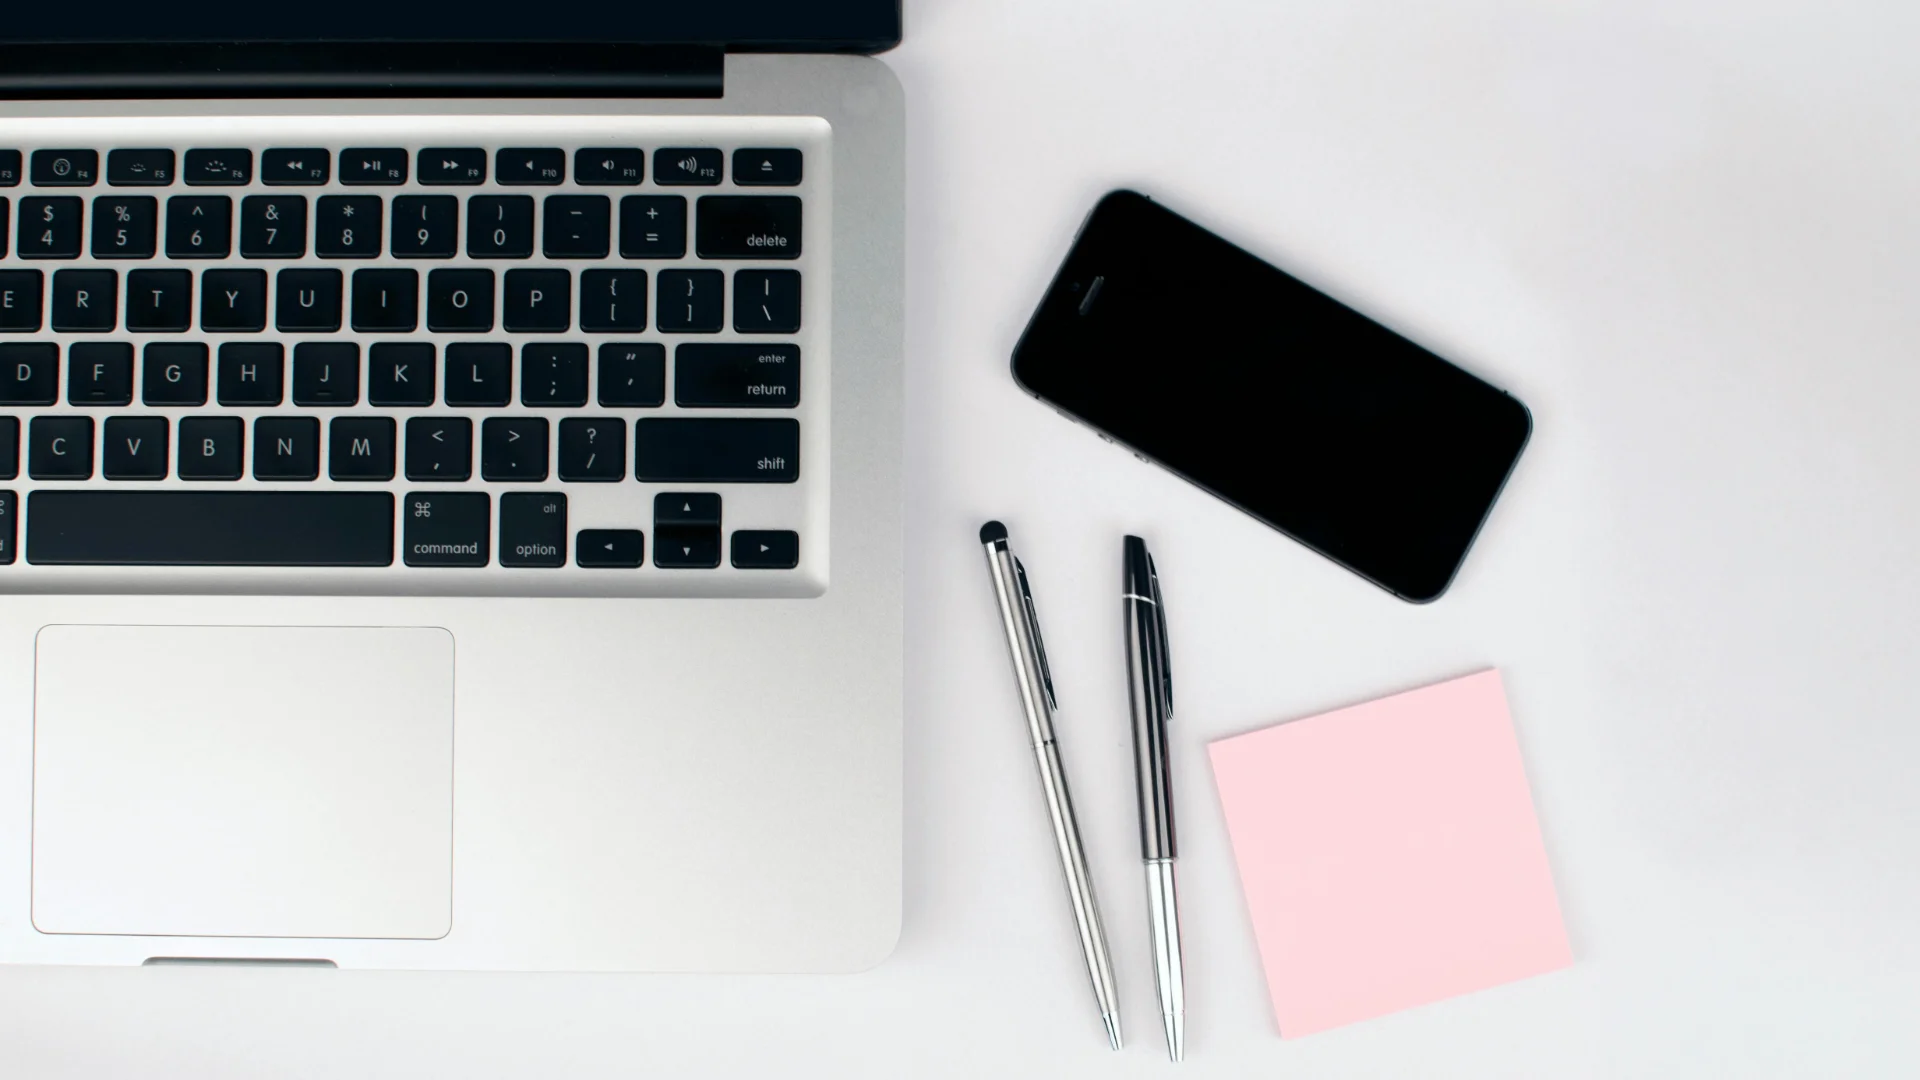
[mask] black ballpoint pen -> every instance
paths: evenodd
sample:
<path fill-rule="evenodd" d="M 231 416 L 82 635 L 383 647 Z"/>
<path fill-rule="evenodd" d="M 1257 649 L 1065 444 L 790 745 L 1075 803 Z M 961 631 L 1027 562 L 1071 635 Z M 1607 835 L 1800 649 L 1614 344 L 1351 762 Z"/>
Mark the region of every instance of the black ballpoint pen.
<path fill-rule="evenodd" d="M 1169 647 L 1164 611 L 1156 569 L 1143 539 L 1130 535 L 1125 538 L 1123 596 L 1125 635 L 1143 855 L 1146 872 L 1156 980 L 1162 1007 L 1168 1051 L 1172 1061 L 1182 1060 L 1184 1053 L 1184 985 L 1174 866 L 1177 857 L 1168 738 L 1173 703 Z"/>

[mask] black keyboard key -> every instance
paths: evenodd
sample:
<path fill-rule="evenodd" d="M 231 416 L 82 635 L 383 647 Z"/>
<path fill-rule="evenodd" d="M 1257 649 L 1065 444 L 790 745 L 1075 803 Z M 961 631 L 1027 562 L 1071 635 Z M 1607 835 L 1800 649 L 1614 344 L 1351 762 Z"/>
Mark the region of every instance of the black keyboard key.
<path fill-rule="evenodd" d="M 129 271 L 127 279 L 126 326 L 132 331 L 182 332 L 188 329 L 191 321 L 193 287 L 191 271 L 140 269 Z"/>
<path fill-rule="evenodd" d="M 596 529 L 580 531 L 576 539 L 575 564 L 583 568 L 638 568 L 644 561 L 644 535 L 640 530 Z"/>
<path fill-rule="evenodd" d="M 133 392 L 133 345 L 123 342 L 81 342 L 68 346 L 67 401 L 75 406 L 123 406 L 131 403 Z"/>
<path fill-rule="evenodd" d="M 9 416 L 0 416 L 0 479 L 11 480 L 17 478 L 18 470 L 19 421 L 17 417 Z"/>
<path fill-rule="evenodd" d="M 548 196 L 543 202 L 543 255 L 551 259 L 604 258 L 610 253 L 610 231 L 611 201 L 607 196 L 588 195 L 584 196 Z"/>
<path fill-rule="evenodd" d="M 242 199 L 240 252 L 243 257 L 251 259 L 292 259 L 304 257 L 307 249 L 307 198 L 302 195 L 254 195 Z"/>
<path fill-rule="evenodd" d="M 724 273 L 718 270 L 663 270 L 658 273 L 658 308 L 656 318 L 659 330 L 669 332 L 719 332 L 724 322 Z"/>
<path fill-rule="evenodd" d="M 93 471 L 93 418 L 86 416 L 36 416 L 30 421 L 28 464 L 29 477 L 38 480 L 85 480 L 91 478 Z"/>
<path fill-rule="evenodd" d="M 176 153 L 170 149 L 117 149 L 109 152 L 107 164 L 107 183 L 116 186 L 168 186 L 175 180 Z"/>
<path fill-rule="evenodd" d="M 586 404 L 588 393 L 588 348 L 583 343 L 541 343 L 522 346 L 521 404 L 530 407 L 578 407 Z"/>
<path fill-rule="evenodd" d="M 475 196 L 468 200 L 467 255 L 473 258 L 528 258 L 532 255 L 534 231 L 534 199 L 525 195 Z"/>
<path fill-rule="evenodd" d="M 16 255 L 22 259 L 63 259 L 79 257 L 81 244 L 82 200 L 76 196 L 57 196 L 53 197 L 28 197 L 20 199 Z"/>
<path fill-rule="evenodd" d="M 395 472 L 396 423 L 391 417 L 336 417 L 329 423 L 329 478 L 341 481 L 385 481 L 393 479 Z"/>
<path fill-rule="evenodd" d="M 676 259 L 685 256 L 687 200 L 682 196 L 633 195 L 622 198 L 620 206 L 620 253 L 623 258 L 643 258 Z"/>
<path fill-rule="evenodd" d="M 799 423 L 792 419 L 725 419 L 643 418 L 636 422 L 635 478 L 650 482 L 729 483 L 793 483 L 800 477 Z"/>
<path fill-rule="evenodd" d="M 261 162 L 261 180 L 267 186 L 300 186 L 323 185 L 329 180 L 331 173 L 331 151 L 319 148 L 276 148 L 263 151 Z"/>
<path fill-rule="evenodd" d="M 576 151 L 574 157 L 575 183 L 582 185 L 637 185 L 643 180 L 645 153 L 637 148 L 583 148 Z"/>
<path fill-rule="evenodd" d="M 0 270 L 0 330 L 21 331 L 38 331 L 42 324 L 44 274 L 39 270 Z"/>
<path fill-rule="evenodd" d="M 717 148 L 661 148 L 654 152 L 654 183 L 661 185 L 716 185 L 720 183 L 723 166 L 723 153 Z"/>
<path fill-rule="evenodd" d="M 460 407 L 504 407 L 511 401 L 512 367 L 511 347 L 503 343 L 454 343 L 446 346 L 445 363 L 445 400 L 448 405 Z"/>
<path fill-rule="evenodd" d="M 656 528 L 664 526 L 720 526 L 722 519 L 722 502 L 720 494 L 707 492 L 663 492 L 654 496 L 653 515 Z"/>
<path fill-rule="evenodd" d="M 278 406 L 283 402 L 285 369 L 284 346 L 276 342 L 230 342 L 220 345 L 216 381 L 216 401 L 223 406 Z"/>
<path fill-rule="evenodd" d="M 50 187 L 81 187 L 94 185 L 97 178 L 99 157 L 96 150 L 70 150 L 50 149 L 34 151 L 31 156 L 30 177 L 32 185 Z"/>
<path fill-rule="evenodd" d="M 709 408 L 791 408 L 799 405 L 801 393 L 801 360 L 799 347 L 789 344 L 728 343 L 679 345 L 675 352 L 675 403 L 682 407 Z"/>
<path fill-rule="evenodd" d="M 50 317 L 52 328 L 60 332 L 110 332 L 116 328 L 118 313 L 118 272 L 109 270 L 59 270 L 54 273 Z"/>
<path fill-rule="evenodd" d="M 571 271 L 516 269 L 506 271 L 504 277 L 503 327 L 510 332 L 564 332 L 571 327 Z"/>
<path fill-rule="evenodd" d="M 22 156 L 20 151 L 16 149 L 0 150 L 0 187 L 10 187 L 20 184 L 22 169 Z"/>
<path fill-rule="evenodd" d="M 484 150 L 477 148 L 430 148 L 419 151 L 416 171 L 418 182 L 423 185 L 477 185 L 485 182 L 487 172 L 487 156 Z"/>
<path fill-rule="evenodd" d="M 157 199 L 152 196 L 107 195 L 94 198 L 91 237 L 91 254 L 97 259 L 152 258 L 156 251 L 157 237 Z"/>
<path fill-rule="evenodd" d="M 496 182 L 503 185 L 557 185 L 565 179 L 565 153 L 557 148 L 504 148 L 497 152 L 495 162 Z"/>
<path fill-rule="evenodd" d="M 399 196 L 393 200 L 390 250 L 395 258 L 451 258 L 457 253 L 458 241 L 457 217 L 458 213 L 458 199 L 449 195 Z"/>
<path fill-rule="evenodd" d="M 435 398 L 437 361 L 435 346 L 430 342 L 384 342 L 373 344 L 368 351 L 368 400 L 370 405 L 386 407 L 424 407 L 432 405 Z"/>
<path fill-rule="evenodd" d="M 665 402 L 665 346 L 655 343 L 607 343 L 599 346 L 599 361 L 597 401 L 603 407 L 658 407 Z"/>
<path fill-rule="evenodd" d="M 181 174 L 186 184 L 194 186 L 242 186 L 251 182 L 253 170 L 253 152 L 249 149 L 230 148 L 226 149 L 188 149 Z"/>
<path fill-rule="evenodd" d="M 515 492 L 500 495 L 499 562 L 504 567 L 553 568 L 565 565 L 567 542 L 567 500 L 565 494 Z"/>
<path fill-rule="evenodd" d="M 19 342 L 15 343 L 0 343 L 0 405 L 53 405 L 57 399 L 59 347 L 51 342 Z"/>
<path fill-rule="evenodd" d="M 419 276 L 417 271 L 409 269 L 364 269 L 354 271 L 351 316 L 352 329 L 359 332 L 398 332 L 415 330 L 418 324 L 419 292 Z"/>
<path fill-rule="evenodd" d="M 358 405 L 360 397 L 359 366 L 359 347 L 354 342 L 301 342 L 294 347 L 293 404 L 304 407 L 340 407 Z"/>
<path fill-rule="evenodd" d="M 488 481 L 544 481 L 548 475 L 548 420 L 538 417 L 519 417 L 515 418 L 491 418 L 484 421 L 482 426 L 481 477 Z"/>
<path fill-rule="evenodd" d="M 580 325 L 583 330 L 593 332 L 633 332 L 645 329 L 647 320 L 647 273 L 641 270 L 585 270 L 581 275 Z"/>
<path fill-rule="evenodd" d="M 265 270 L 245 269 L 206 270 L 202 277 L 201 329 L 210 332 L 258 332 L 266 329 L 267 313 L 267 275 Z"/>
<path fill-rule="evenodd" d="M 399 185 L 405 183 L 408 175 L 408 153 L 402 148 L 353 148 L 342 151 L 339 166 L 339 183 L 350 186 L 369 185 Z"/>
<path fill-rule="evenodd" d="M 10 218 L 10 204 L 8 199 L 0 196 L 0 258 L 4 258 L 8 254 L 9 240 L 11 235 Z"/>
<path fill-rule="evenodd" d="M 802 202 L 797 196 L 704 196 L 697 201 L 696 252 L 701 258 L 765 259 L 795 259 L 802 253 Z"/>
<path fill-rule="evenodd" d="M 733 324 L 736 332 L 746 334 L 789 334 L 799 331 L 801 324 L 801 274 L 793 270 L 741 270 L 734 274 Z"/>
<path fill-rule="evenodd" d="M 169 466 L 169 426 L 166 418 L 159 416 L 120 416 L 108 418 L 103 425 L 102 454 L 102 476 L 109 481 L 152 481 L 166 479 Z"/>
<path fill-rule="evenodd" d="M 254 425 L 253 475 L 256 480 L 277 481 L 313 481 L 319 476 L 319 420 L 312 417 L 278 417 L 264 416 L 256 419 Z"/>
<path fill-rule="evenodd" d="M 228 257 L 231 250 L 232 218 L 232 199 L 227 196 L 172 196 L 166 202 L 166 254 L 171 259 L 216 259 Z"/>
<path fill-rule="evenodd" d="M 800 150 L 789 148 L 742 148 L 734 151 L 732 159 L 733 183 L 742 186 L 794 186 L 801 182 L 803 170 L 803 156 Z"/>
<path fill-rule="evenodd" d="M 403 559 L 406 565 L 422 567 L 485 567 L 490 561 L 490 498 L 485 492 L 409 492 L 403 500 Z"/>
<path fill-rule="evenodd" d="M 244 422 L 238 417 L 191 417 L 180 419 L 179 426 L 178 477 L 190 481 L 227 481 L 240 479 L 244 469 Z"/>
<path fill-rule="evenodd" d="M 280 331 L 297 332 L 333 332 L 341 329 L 342 311 L 343 273 L 333 269 L 285 269 L 276 273 L 276 326 Z"/>
<path fill-rule="evenodd" d="M 245 491 L 183 491 L 43 490 L 29 494 L 26 552 L 29 563 L 85 565 L 388 566 L 392 561 L 394 502 L 391 492 Z"/>
<path fill-rule="evenodd" d="M 564 482 L 611 482 L 626 479 L 626 421 L 617 418 L 570 418 L 559 421 L 558 476 Z"/>
<path fill-rule="evenodd" d="M 492 330 L 494 325 L 494 272 L 489 269 L 436 269 L 428 272 L 427 325 L 429 330 L 436 332 L 484 332 Z"/>
<path fill-rule="evenodd" d="M 655 528 L 654 565 L 661 568 L 710 569 L 719 566 L 721 553 L 721 532 L 718 527 L 698 526 L 672 526 Z"/>
<path fill-rule="evenodd" d="M 206 404 L 208 380 L 208 347 L 204 343 L 192 342 L 150 343 L 144 347 L 142 361 L 142 403 L 151 406 L 201 406 Z"/>
<path fill-rule="evenodd" d="M 0 491 L 0 564 L 11 565 L 16 559 L 15 522 L 18 516 L 16 494 L 11 491 Z"/>
<path fill-rule="evenodd" d="M 434 481 L 455 482 L 469 480 L 472 472 L 472 421 L 464 417 L 433 416 L 408 419 L 406 433 L 406 476 L 409 481 L 422 482 Z"/>
<path fill-rule="evenodd" d="M 375 258 L 380 254 L 383 216 L 383 202 L 378 196 L 321 196 L 316 205 L 315 251 L 321 258 Z"/>
<path fill-rule="evenodd" d="M 744 569 L 791 569 L 797 567 L 799 559 L 799 538 L 796 532 L 784 530 L 740 530 L 731 535 L 731 562 L 734 567 Z"/>

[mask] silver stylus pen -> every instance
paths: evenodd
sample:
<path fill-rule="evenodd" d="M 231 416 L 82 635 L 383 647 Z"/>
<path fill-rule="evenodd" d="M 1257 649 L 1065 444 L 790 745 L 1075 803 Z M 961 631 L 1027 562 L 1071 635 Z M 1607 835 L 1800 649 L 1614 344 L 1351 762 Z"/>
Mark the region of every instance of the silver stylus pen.
<path fill-rule="evenodd" d="M 1039 770 L 1044 793 L 1090 980 L 1112 1049 L 1121 1049 L 1117 996 L 1107 944 L 1052 725 L 1052 712 L 1057 708 L 1037 618 L 1024 568 L 1009 550 L 1005 525 L 989 520 L 979 532 L 984 547 Z"/>
<path fill-rule="evenodd" d="M 1156 569 L 1143 539 L 1127 535 L 1124 542 L 1123 612 L 1143 856 L 1146 872 L 1155 972 L 1162 1007 L 1168 1051 L 1172 1060 L 1181 1061 L 1184 1053 L 1184 986 L 1175 876 L 1176 847 L 1168 732 L 1173 706 L 1169 645 L 1165 617 Z"/>

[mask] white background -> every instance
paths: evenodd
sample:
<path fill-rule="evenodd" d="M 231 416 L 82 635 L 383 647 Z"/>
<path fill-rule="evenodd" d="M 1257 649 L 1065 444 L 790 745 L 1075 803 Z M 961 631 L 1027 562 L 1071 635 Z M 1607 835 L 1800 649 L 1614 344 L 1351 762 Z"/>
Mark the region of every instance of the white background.
<path fill-rule="evenodd" d="M 1122 531 L 1152 539 L 1168 595 L 1181 711 L 1177 741 L 1189 950 L 1189 1076 L 1254 1077 L 1897 1076 L 1919 1070 L 1920 717 L 1914 709 L 1920 397 L 1920 8 L 1892 3 L 1484 2 L 1057 0 L 929 0 L 909 5 L 908 44 L 887 57 L 907 87 L 910 135 L 908 848 L 905 933 L 895 956 L 869 975 L 831 978 L 453 975 L 307 971 L 0 969 L 0 1072 L 8 1076 L 913 1077 L 1166 1075 L 1145 945 L 1116 599 Z M 1081 216 L 1103 190 L 1125 184 L 1146 190 L 1508 387 L 1534 409 L 1536 437 L 1453 591 L 1431 607 L 1405 605 L 1066 422 L 1018 392 L 1005 371 L 1010 346 Z M 1276 1035 L 1201 749 L 1208 739 L 1490 666 L 1503 668 L 1577 960 L 1568 971 L 1300 1040 Z M 1105 1050 L 1069 925 L 975 533 L 987 516 L 1003 517 L 1034 577 L 1064 711 L 1060 731 L 1118 963 L 1129 1047 Z"/>

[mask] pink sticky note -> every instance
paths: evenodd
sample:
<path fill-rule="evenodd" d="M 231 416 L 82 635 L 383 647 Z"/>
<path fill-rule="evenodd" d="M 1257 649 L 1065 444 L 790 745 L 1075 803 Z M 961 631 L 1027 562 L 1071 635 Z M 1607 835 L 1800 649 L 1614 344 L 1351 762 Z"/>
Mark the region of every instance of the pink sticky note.
<path fill-rule="evenodd" d="M 1572 957 L 1499 674 L 1486 672 L 1212 743 L 1210 755 L 1281 1036 L 1298 1036 L 1569 966 Z"/>

